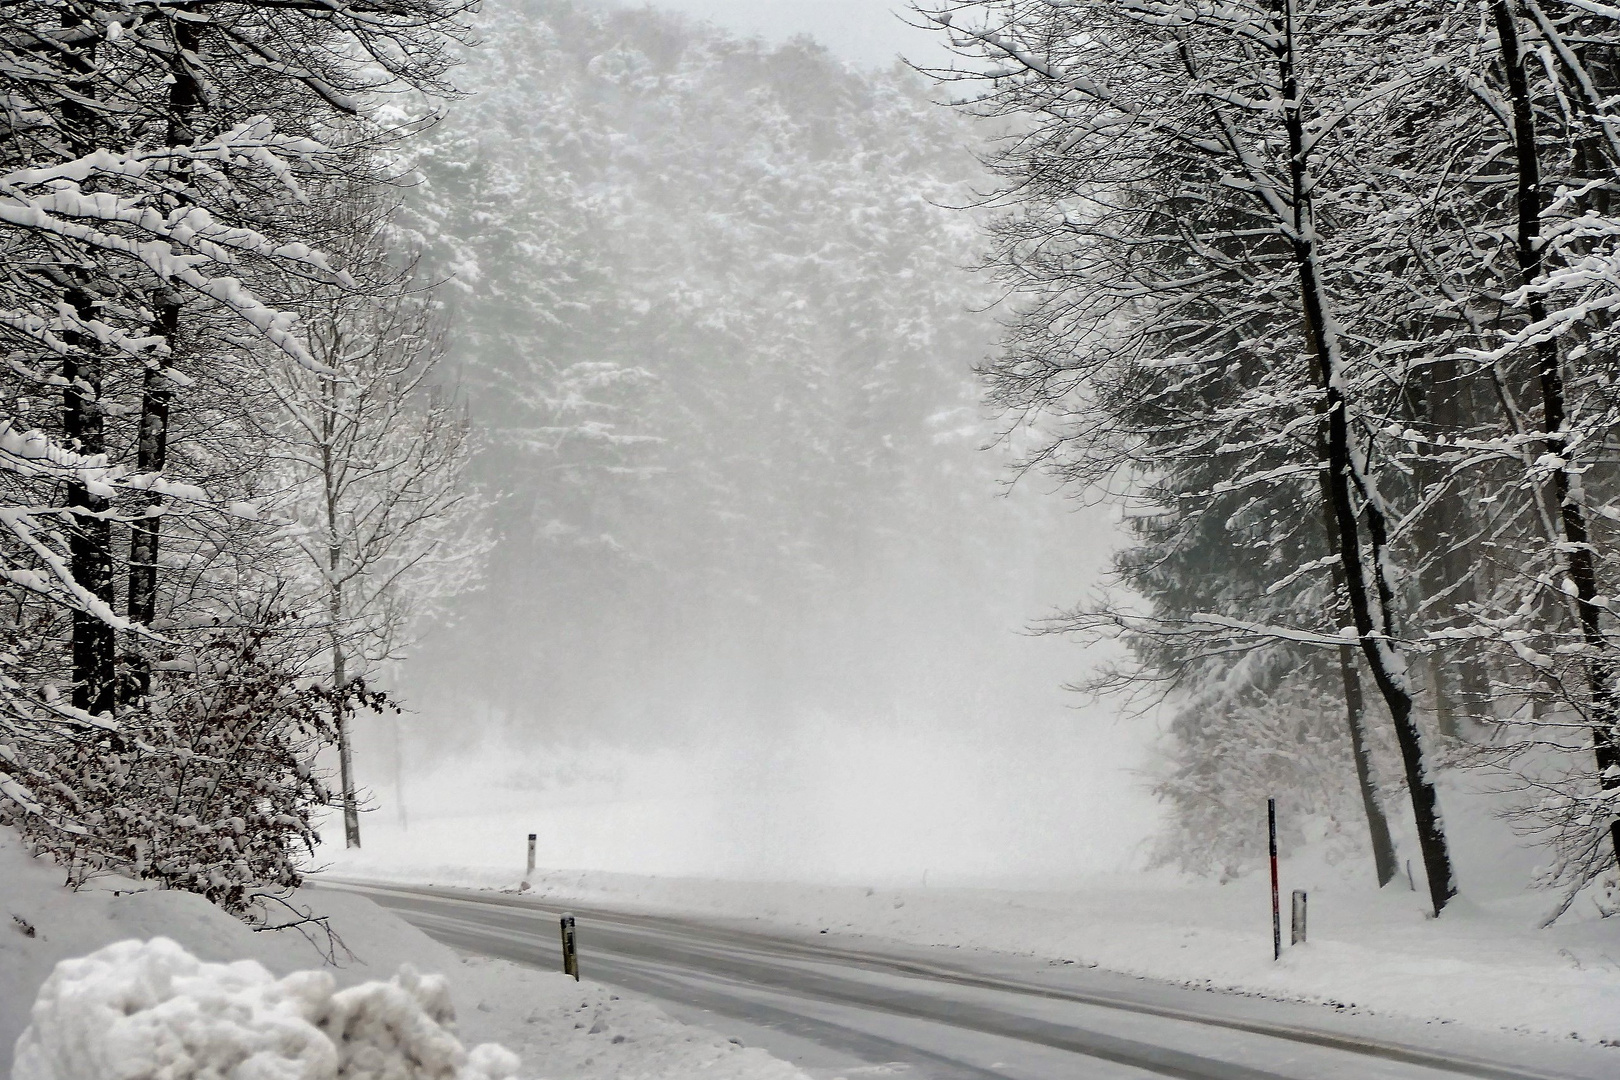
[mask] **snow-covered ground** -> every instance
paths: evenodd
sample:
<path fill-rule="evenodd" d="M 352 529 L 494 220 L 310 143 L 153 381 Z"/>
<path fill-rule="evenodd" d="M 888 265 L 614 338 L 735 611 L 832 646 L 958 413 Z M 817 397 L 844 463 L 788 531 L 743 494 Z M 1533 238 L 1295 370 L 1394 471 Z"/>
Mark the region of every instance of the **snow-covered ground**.
<path fill-rule="evenodd" d="M 1096 875 L 1089 883 L 1058 891 L 861 887 L 671 878 L 597 872 L 540 871 L 531 878 L 534 894 L 634 911 L 674 913 L 797 930 L 823 930 L 915 945 L 999 951 L 1091 965 L 1175 982 L 1410 1017 L 1620 1045 L 1620 921 L 1589 918 L 1579 910 L 1548 930 L 1537 928 L 1547 897 L 1534 894 L 1457 901 L 1438 922 L 1425 914 L 1421 897 L 1404 885 L 1379 892 L 1337 867 L 1284 864 L 1283 890 L 1306 888 L 1309 894 L 1309 942 L 1272 962 L 1268 880 L 1257 874 L 1222 885 L 1165 873 Z M 396 850 L 387 855 L 338 856 L 332 872 L 371 879 L 510 889 L 518 886 L 522 868 L 415 863 Z"/>
<path fill-rule="evenodd" d="M 1507 803 L 1484 774 L 1454 771 L 1442 778 L 1442 795 L 1462 896 L 1436 921 L 1404 879 L 1380 891 L 1368 857 L 1321 858 L 1335 844 L 1313 844 L 1314 855 L 1284 861 L 1281 888 L 1309 893 L 1309 943 L 1272 962 L 1268 879 L 1257 871 L 1226 884 L 1140 868 L 1158 818 L 1138 776 L 1125 767 L 1128 733 L 1088 717 L 1084 740 L 1054 732 L 996 745 L 926 745 L 925 733 L 884 734 L 827 748 L 789 731 L 781 755 L 750 758 L 722 747 L 677 761 L 610 748 L 485 753 L 420 764 L 385 812 L 365 815 L 365 853 L 319 852 L 335 873 L 395 881 L 512 889 L 522 876 L 525 835 L 539 832 L 538 862 L 551 869 L 533 879 L 536 892 L 628 910 L 688 914 L 812 932 L 824 929 L 916 946 L 992 950 L 1084 964 L 1186 984 L 1339 1005 L 1398 1016 L 1620 1043 L 1620 918 L 1603 919 L 1585 899 L 1548 930 L 1540 928 L 1557 898 L 1528 886 L 1543 854 L 1514 834 L 1499 813 Z M 1104 748 L 1107 784 L 1075 785 L 1097 769 L 1077 755 L 1094 741 Z M 1402 853 L 1416 853 L 1409 820 L 1398 812 L 1393 821 Z M 1263 838 L 1265 802 L 1256 796 L 1253 822 Z M 400 793 L 412 811 L 401 826 Z"/>
<path fill-rule="evenodd" d="M 457 1033 L 466 1045 L 499 1042 L 522 1057 L 519 1077 L 591 1080 L 685 1080 L 803 1080 L 800 1072 L 756 1048 L 745 1048 L 703 1029 L 676 1021 L 651 1004 L 591 982 L 493 960 L 462 958 L 362 897 L 332 890 L 309 890 L 294 897 L 296 903 L 327 917 L 353 956 L 332 970 L 340 986 L 391 978 L 403 963 L 447 976 L 458 1017 Z M 64 889 L 56 866 L 26 857 L 11 829 L 0 828 L 0 957 L 0 1078 L 11 1075 L 13 1045 L 26 1025 L 38 990 L 59 961 L 86 955 L 119 940 L 167 937 L 205 962 L 255 960 L 276 975 L 324 966 L 320 952 L 294 930 L 257 933 L 192 894 L 149 890 L 127 880 L 106 878 L 75 894 Z"/>

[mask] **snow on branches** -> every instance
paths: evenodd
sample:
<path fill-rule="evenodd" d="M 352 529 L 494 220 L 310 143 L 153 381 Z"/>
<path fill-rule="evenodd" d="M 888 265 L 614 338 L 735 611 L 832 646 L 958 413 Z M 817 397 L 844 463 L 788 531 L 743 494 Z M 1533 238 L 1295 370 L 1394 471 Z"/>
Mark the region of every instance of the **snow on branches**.
<path fill-rule="evenodd" d="M 1178 709 L 1196 710 L 1217 684 L 1342 702 L 1348 742 L 1374 747 L 1359 683 L 1369 676 L 1390 714 L 1437 911 L 1455 888 L 1432 779 L 1435 737 L 1443 759 L 1488 762 L 1561 792 L 1526 808 L 1560 855 L 1559 887 L 1576 890 L 1615 868 L 1620 754 L 1614 683 L 1615 624 L 1602 582 L 1620 572 L 1608 517 L 1617 403 L 1612 392 L 1613 226 L 1608 217 L 1617 166 L 1615 20 L 1589 5 L 1498 0 L 1487 13 L 1446 3 L 1341 5 L 1301 0 L 1225 3 L 980 0 L 919 6 L 918 14 L 948 36 L 965 63 L 934 73 L 973 111 L 1017 118 L 992 161 L 1005 180 L 992 260 L 1015 304 L 1003 353 L 986 370 L 992 399 L 1050 437 L 1029 459 L 1077 485 L 1114 487 L 1140 507 L 1128 518 L 1138 541 L 1116 568 L 1145 606 L 1080 608 L 1053 628 L 1122 634 L 1138 660 L 1118 681 L 1169 695 Z M 1379 850 L 1377 762 L 1357 761 L 1382 881 L 1392 852 Z M 1241 727 L 1182 726 L 1213 757 Z M 1245 664 L 1249 651 L 1300 657 L 1296 664 Z"/>
<path fill-rule="evenodd" d="M 354 197 L 376 202 L 390 137 L 373 118 L 382 95 L 403 90 L 443 93 L 467 4 L 454 0 L 312 0 L 302 3 L 27 0 L 0 9 L 0 491 L 0 812 L 67 867 L 72 880 L 114 866 L 199 892 L 238 912 L 250 890 L 296 883 L 296 849 L 313 844 L 312 814 L 328 797 L 314 755 L 333 742 L 349 711 L 385 702 L 359 682 L 340 686 L 310 676 L 320 618 L 298 591 L 289 510 L 263 420 L 278 405 L 269 381 L 282 367 L 330 379 L 343 377 L 314 358 L 301 306 L 312 289 L 360 298 L 369 295 L 331 250 L 347 234 Z"/>

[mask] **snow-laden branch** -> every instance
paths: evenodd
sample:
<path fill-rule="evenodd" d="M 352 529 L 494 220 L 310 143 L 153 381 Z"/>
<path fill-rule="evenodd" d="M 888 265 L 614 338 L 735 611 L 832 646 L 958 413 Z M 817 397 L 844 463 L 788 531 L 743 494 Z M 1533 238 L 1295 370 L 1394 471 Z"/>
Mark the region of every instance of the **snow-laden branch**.
<path fill-rule="evenodd" d="M 184 146 L 127 153 L 102 149 L 67 162 L 0 173 L 0 224 L 63 243 L 103 258 L 109 256 L 138 264 L 166 285 L 186 288 L 225 307 L 283 354 L 310 370 L 325 371 L 304 348 L 293 313 L 268 306 L 230 270 L 244 259 L 262 260 L 292 273 L 346 285 L 353 283 L 320 252 L 299 242 L 279 242 L 256 229 L 220 222 L 204 207 L 188 200 L 167 214 L 154 205 L 158 196 L 170 191 L 186 164 L 215 162 L 266 173 L 295 199 L 306 199 L 289 159 L 315 162 L 325 149 L 310 139 L 279 135 L 271 118 L 254 117 L 215 137 Z M 37 341 L 58 354 L 68 351 L 63 328 L 87 333 L 98 341 L 135 356 L 162 346 L 154 336 L 132 336 L 78 315 L 53 298 L 48 311 L 0 310 L 0 323 Z"/>

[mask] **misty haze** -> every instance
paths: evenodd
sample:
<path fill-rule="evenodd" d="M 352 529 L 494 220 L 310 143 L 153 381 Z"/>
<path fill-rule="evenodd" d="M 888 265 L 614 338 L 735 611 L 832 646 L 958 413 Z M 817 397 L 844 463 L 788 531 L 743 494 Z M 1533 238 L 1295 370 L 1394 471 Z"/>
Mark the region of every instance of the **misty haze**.
<path fill-rule="evenodd" d="M 1620 1076 L 1620 472 L 1613 310 L 1620 306 L 1620 13 L 1581 0 L 1379 3 L 1117 0 L 20 0 L 0 6 L 0 337 L 6 350 L 0 461 L 0 1064 L 16 1080 L 280 1080 L 1222 1078 L 1588 1078 Z"/>

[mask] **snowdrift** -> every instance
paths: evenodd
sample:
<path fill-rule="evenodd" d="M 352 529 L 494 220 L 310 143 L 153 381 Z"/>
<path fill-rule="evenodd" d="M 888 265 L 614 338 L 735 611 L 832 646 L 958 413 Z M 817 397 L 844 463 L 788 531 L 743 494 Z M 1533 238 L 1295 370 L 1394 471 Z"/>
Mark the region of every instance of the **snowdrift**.
<path fill-rule="evenodd" d="M 60 962 L 43 986 L 31 1011 L 32 1022 L 17 1043 L 12 1080 L 197 1080 L 226 1076 L 241 1080 L 506 1080 L 516 1072 L 519 1059 L 497 1044 L 483 1044 L 468 1052 L 450 1029 L 455 1019 L 447 981 L 441 976 L 423 976 L 406 964 L 390 982 L 368 982 L 340 991 L 329 971 L 300 971 L 278 980 L 258 962 L 206 963 L 169 939 L 116 942 L 86 957 Z"/>

